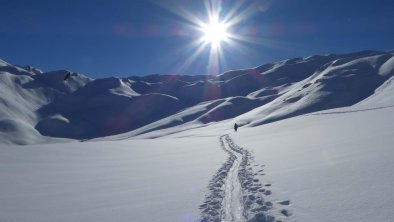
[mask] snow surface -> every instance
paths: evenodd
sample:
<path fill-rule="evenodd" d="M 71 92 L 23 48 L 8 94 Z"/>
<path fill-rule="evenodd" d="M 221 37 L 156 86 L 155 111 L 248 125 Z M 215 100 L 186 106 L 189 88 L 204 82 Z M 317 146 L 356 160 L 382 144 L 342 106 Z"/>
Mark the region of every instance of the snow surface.
<path fill-rule="evenodd" d="M 392 148 L 394 128 L 394 111 L 392 107 L 357 111 L 357 106 L 310 114 L 256 127 L 241 127 L 237 133 L 231 133 L 231 122 L 222 122 L 214 125 L 169 135 L 165 138 L 138 140 L 108 141 L 41 145 L 17 146 L 3 145 L 0 149 L 0 191 L 0 221 L 106 221 L 110 220 L 125 221 L 197 221 L 200 217 L 199 207 L 203 202 L 204 195 L 209 191 L 207 187 L 213 174 L 225 161 L 227 154 L 221 148 L 218 135 L 228 133 L 236 144 L 250 151 L 254 163 L 250 165 L 254 172 L 262 172 L 255 176 L 265 188 L 263 196 L 266 206 L 272 206 L 261 211 L 282 221 L 390 221 L 394 216 L 392 209 L 394 202 L 393 190 L 394 182 L 392 175 L 394 152 Z"/>
<path fill-rule="evenodd" d="M 37 110 L 56 99 L 71 93 L 84 85 L 91 80 L 83 75 L 73 73 L 67 82 L 63 81 L 64 74 L 68 71 L 63 70 L 44 73 L 32 67 L 22 67 L 12 65 L 0 60 L 0 143 L 13 144 L 29 144 L 38 143 L 57 142 L 67 141 L 67 139 L 60 139 L 45 137 L 35 127 L 40 120 L 40 116 Z"/>
<path fill-rule="evenodd" d="M 317 56 L 287 60 L 246 70 L 232 71 L 209 79 L 203 76 L 157 76 L 101 79 L 93 80 L 78 74 L 72 74 L 70 85 L 62 79 L 65 70 L 46 74 L 34 68 L 15 66 L 0 60 L 0 144 L 0 221 L 232 221 L 295 221 L 300 222 L 333 221 L 391 221 L 394 217 L 393 138 L 394 130 L 394 62 L 392 52 L 373 52 L 367 51 L 353 54 Z M 120 127 L 128 113 L 121 109 L 131 107 L 130 103 L 152 108 L 133 111 L 141 115 L 153 116 L 125 128 Z M 231 129 L 236 120 L 241 126 L 236 133 Z M 79 142 L 69 138 L 78 138 L 82 135 L 90 140 Z M 117 121 L 107 115 L 119 117 L 120 124 L 108 125 Z M 133 130 L 119 135 L 110 135 L 125 129 Z M 162 113 L 169 104 L 174 104 L 168 113 Z M 59 139 L 48 135 L 58 135 L 69 139 Z M 107 131 L 95 131 L 99 126 Z M 10 144 L 32 144 L 20 146 Z M 95 138 L 98 134 L 106 137 Z"/>
<path fill-rule="evenodd" d="M 0 221 L 35 221 L 39 222 L 76 221 L 188 221 L 199 216 L 198 205 L 202 203 L 207 183 L 212 175 L 212 170 L 218 169 L 226 157 L 218 146 L 218 140 L 215 136 L 211 138 L 200 138 L 141 140 L 106 142 L 65 143 L 54 146 L 49 144 L 43 145 L 15 146 L 5 145 L 0 147 Z M 194 144 L 186 147 L 185 144 Z"/>
<path fill-rule="evenodd" d="M 393 217 L 394 196 L 393 192 L 394 182 L 392 175 L 394 152 L 392 148 L 394 129 L 392 125 L 394 120 L 393 107 L 375 110 L 368 110 L 356 112 L 343 110 L 339 112 L 334 111 L 313 114 L 271 124 L 255 129 L 245 129 L 233 136 L 235 141 L 245 147 L 252 149 L 257 162 L 266 164 L 266 174 L 263 179 L 271 184 L 273 193 L 278 195 L 272 198 L 274 202 L 285 198 L 291 201 L 290 209 L 293 214 L 288 221 L 391 221 Z"/>

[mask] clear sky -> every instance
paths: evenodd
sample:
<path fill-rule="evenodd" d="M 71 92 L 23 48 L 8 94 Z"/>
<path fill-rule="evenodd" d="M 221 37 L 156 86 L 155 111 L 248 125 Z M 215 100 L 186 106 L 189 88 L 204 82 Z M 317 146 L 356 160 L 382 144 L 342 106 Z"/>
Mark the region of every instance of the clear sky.
<path fill-rule="evenodd" d="M 156 74 L 215 74 L 232 69 L 248 68 L 284 59 L 318 54 L 351 52 L 365 50 L 394 50 L 394 0 L 227 0 L 217 1 L 187 0 L 47 0 L 0 0 L 0 58 L 13 64 L 34 66 L 45 71 L 64 69 L 82 73 L 94 78 L 110 76 L 122 76 Z M 203 26 L 210 23 L 209 17 L 218 17 L 217 22 L 226 25 L 225 39 L 215 46 L 206 39 Z"/>

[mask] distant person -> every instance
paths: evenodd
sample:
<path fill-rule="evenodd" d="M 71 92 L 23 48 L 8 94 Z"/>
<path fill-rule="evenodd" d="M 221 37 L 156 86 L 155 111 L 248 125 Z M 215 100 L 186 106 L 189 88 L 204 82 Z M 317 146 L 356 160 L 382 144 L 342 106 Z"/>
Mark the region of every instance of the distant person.
<path fill-rule="evenodd" d="M 236 122 L 234 125 L 234 131 L 237 132 L 238 126 L 238 124 Z"/>
<path fill-rule="evenodd" d="M 64 77 L 64 81 L 66 81 L 69 77 L 70 79 L 71 73 L 69 72 L 67 72 Z"/>

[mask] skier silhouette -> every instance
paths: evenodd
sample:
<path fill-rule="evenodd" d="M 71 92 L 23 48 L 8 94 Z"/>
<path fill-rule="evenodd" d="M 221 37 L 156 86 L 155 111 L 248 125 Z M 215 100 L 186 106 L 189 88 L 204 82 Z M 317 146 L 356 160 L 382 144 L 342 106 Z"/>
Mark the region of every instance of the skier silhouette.
<path fill-rule="evenodd" d="M 237 132 L 238 126 L 236 122 L 234 125 L 234 131 Z"/>
<path fill-rule="evenodd" d="M 69 72 L 67 72 L 64 77 L 64 81 L 66 81 L 71 75 L 71 73 Z"/>

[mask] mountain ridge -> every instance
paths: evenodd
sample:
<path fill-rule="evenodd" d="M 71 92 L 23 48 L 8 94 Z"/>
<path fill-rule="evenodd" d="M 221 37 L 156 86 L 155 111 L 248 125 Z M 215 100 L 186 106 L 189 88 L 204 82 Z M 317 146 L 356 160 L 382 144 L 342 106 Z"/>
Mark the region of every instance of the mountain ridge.
<path fill-rule="evenodd" d="M 122 78 L 114 77 L 94 79 L 72 71 L 69 80 L 63 81 L 66 70 L 45 72 L 29 66 L 24 67 L 12 65 L 0 60 L 1 95 L 0 100 L 0 143 L 28 144 L 54 141 L 58 138 L 76 139 L 81 140 L 114 135 L 123 133 L 132 136 L 138 135 L 160 129 L 191 123 L 203 125 L 224 120 L 233 119 L 242 126 L 256 126 L 308 113 L 357 104 L 374 95 L 377 88 L 379 94 L 392 87 L 381 87 L 394 76 L 394 52 L 363 51 L 340 55 L 328 54 L 289 59 L 252 68 L 225 72 L 216 76 L 202 75 L 195 76 L 179 75 L 160 75 L 134 76 Z"/>

